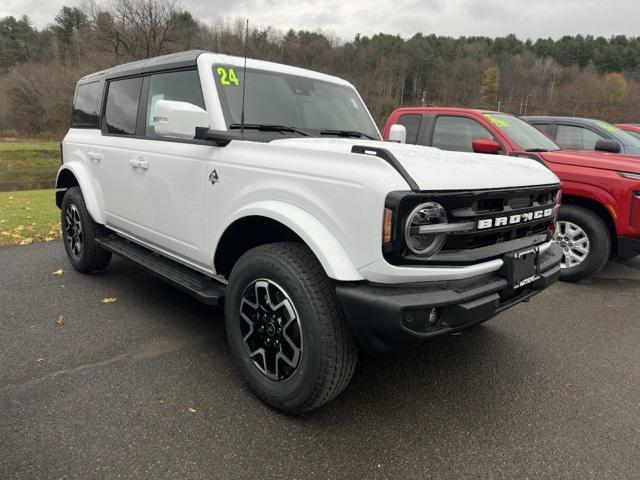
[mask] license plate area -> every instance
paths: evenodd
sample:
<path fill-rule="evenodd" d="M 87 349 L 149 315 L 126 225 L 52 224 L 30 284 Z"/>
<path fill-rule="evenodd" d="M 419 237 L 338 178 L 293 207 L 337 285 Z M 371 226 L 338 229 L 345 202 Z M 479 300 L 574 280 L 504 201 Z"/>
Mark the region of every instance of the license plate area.
<path fill-rule="evenodd" d="M 503 273 L 509 281 L 510 287 L 514 290 L 525 286 L 540 278 L 539 271 L 539 249 L 536 247 L 526 249 L 510 253 L 505 255 L 504 259 Z"/>

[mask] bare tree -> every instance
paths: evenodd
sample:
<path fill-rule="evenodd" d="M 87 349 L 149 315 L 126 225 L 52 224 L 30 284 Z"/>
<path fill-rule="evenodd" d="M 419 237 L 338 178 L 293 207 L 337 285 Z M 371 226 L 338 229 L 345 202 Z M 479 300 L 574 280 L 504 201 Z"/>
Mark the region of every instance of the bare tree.
<path fill-rule="evenodd" d="M 174 28 L 178 13 L 175 0 L 109 0 L 110 13 L 117 19 L 115 33 L 120 35 L 124 43 L 128 45 L 129 52 L 133 55 L 147 58 L 164 53 L 164 47 L 172 38 Z"/>

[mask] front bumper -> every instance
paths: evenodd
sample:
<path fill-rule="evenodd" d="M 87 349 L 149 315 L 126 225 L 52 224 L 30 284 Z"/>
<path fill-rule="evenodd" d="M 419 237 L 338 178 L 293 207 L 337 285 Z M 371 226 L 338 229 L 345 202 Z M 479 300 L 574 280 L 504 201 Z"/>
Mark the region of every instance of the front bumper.
<path fill-rule="evenodd" d="M 629 259 L 634 257 L 640 255 L 640 239 L 636 238 L 619 236 L 617 239 L 617 256 L 622 259 Z"/>
<path fill-rule="evenodd" d="M 515 290 L 510 287 L 507 279 L 496 272 L 461 280 L 391 285 L 374 284 L 365 282 L 337 284 L 336 288 L 338 299 L 347 320 L 363 347 L 368 351 L 381 353 L 409 348 L 417 345 L 428 339 L 453 333 L 487 320 L 504 310 L 534 295 L 559 279 L 562 249 L 555 243 L 540 255 L 540 278 L 525 287 Z M 439 321 L 433 325 L 429 325 L 429 314 L 433 308 L 439 308 Z"/>

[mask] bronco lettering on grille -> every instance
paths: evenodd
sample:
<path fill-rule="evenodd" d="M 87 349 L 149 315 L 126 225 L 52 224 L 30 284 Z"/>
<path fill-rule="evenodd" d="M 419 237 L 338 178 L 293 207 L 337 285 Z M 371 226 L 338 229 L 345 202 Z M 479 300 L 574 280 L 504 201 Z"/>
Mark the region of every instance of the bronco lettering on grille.
<path fill-rule="evenodd" d="M 477 229 L 480 230 L 485 229 L 505 226 L 528 222 L 535 220 L 551 217 L 553 214 L 553 208 L 548 208 L 525 213 L 479 220 L 477 223 Z"/>

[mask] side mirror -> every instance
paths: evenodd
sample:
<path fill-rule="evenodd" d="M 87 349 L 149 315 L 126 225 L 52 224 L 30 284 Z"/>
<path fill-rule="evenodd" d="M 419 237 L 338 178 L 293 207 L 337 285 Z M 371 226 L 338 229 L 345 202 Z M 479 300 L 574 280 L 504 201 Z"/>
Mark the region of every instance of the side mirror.
<path fill-rule="evenodd" d="M 500 145 L 495 140 L 484 138 L 479 138 L 472 141 L 472 148 L 473 152 L 477 153 L 492 154 L 497 154 L 500 150 Z"/>
<path fill-rule="evenodd" d="M 197 127 L 204 127 L 208 128 L 209 124 L 207 113 L 204 109 L 187 102 L 164 100 L 158 100 L 153 106 L 151 124 L 154 128 L 156 134 L 160 136 L 194 139 Z"/>
<path fill-rule="evenodd" d="M 392 142 L 401 143 L 406 143 L 406 129 L 403 125 L 397 124 L 393 124 L 390 128 L 388 137 L 388 141 Z"/>
<path fill-rule="evenodd" d="M 621 149 L 620 145 L 617 141 L 609 139 L 601 139 L 596 142 L 595 147 L 595 151 L 600 151 L 614 153 L 619 153 Z"/>

